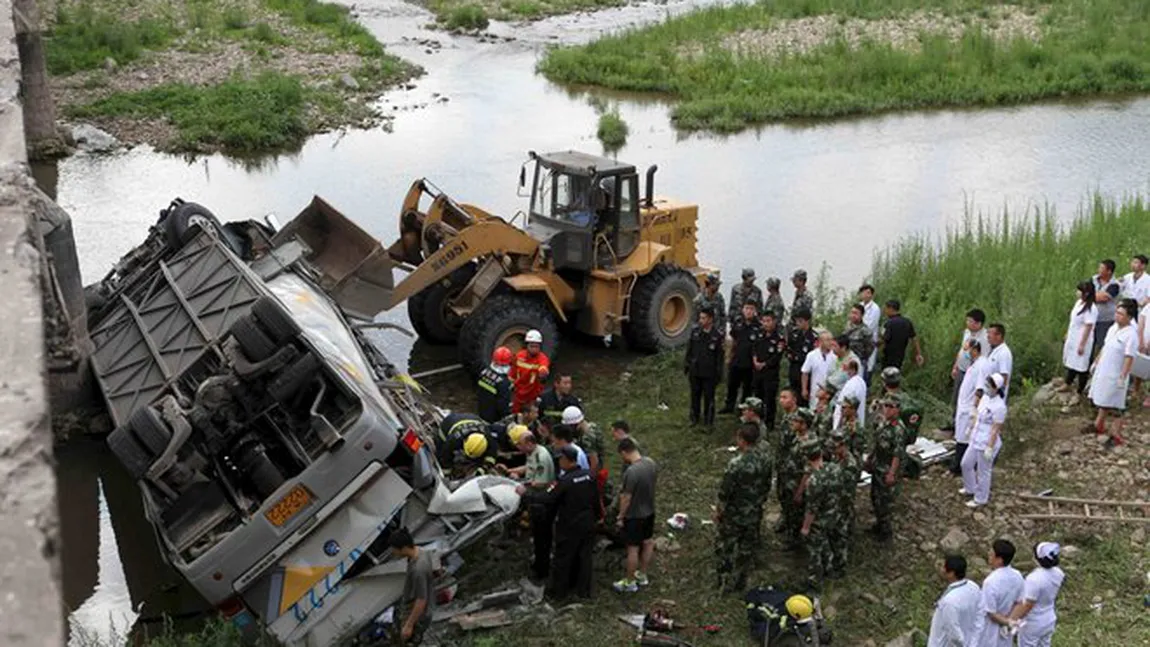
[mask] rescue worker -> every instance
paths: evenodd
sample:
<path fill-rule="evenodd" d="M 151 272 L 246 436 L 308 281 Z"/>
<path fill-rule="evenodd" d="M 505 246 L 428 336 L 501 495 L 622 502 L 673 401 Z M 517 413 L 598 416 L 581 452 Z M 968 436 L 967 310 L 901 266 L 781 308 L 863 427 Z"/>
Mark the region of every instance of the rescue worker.
<path fill-rule="evenodd" d="M 481 372 L 478 383 L 477 411 L 480 417 L 490 423 L 499 422 L 511 414 L 511 405 L 513 386 L 511 380 L 508 376 L 514 356 L 509 348 L 502 346 L 493 351 L 491 364 Z"/>
<path fill-rule="evenodd" d="M 856 460 L 861 462 L 866 449 L 866 439 L 865 430 L 859 425 L 857 413 L 861 401 L 856 397 L 847 395 L 840 400 L 842 415 L 839 425 L 835 428 L 843 433 L 848 450 Z"/>
<path fill-rule="evenodd" d="M 786 311 L 785 303 L 780 293 L 780 279 L 776 277 L 771 277 L 767 279 L 766 285 L 768 292 L 762 311 L 774 313 L 775 317 L 776 323 L 780 330 L 784 327 Z"/>
<path fill-rule="evenodd" d="M 703 290 L 696 295 L 693 303 L 695 312 L 699 313 L 705 309 L 711 309 L 714 326 L 719 330 L 721 337 L 725 338 L 727 327 L 727 310 L 723 297 L 719 291 L 721 281 L 718 272 L 712 272 L 705 277 Z"/>
<path fill-rule="evenodd" d="M 837 491 L 839 498 L 840 523 L 832 529 L 830 535 L 832 556 L 830 577 L 835 580 L 844 576 L 849 556 L 849 548 L 855 520 L 855 502 L 858 483 L 861 476 L 861 463 L 850 451 L 844 430 L 840 428 L 832 431 L 831 438 L 832 448 L 831 459 L 839 464 L 841 481 Z"/>
<path fill-rule="evenodd" d="M 512 411 L 518 413 L 524 404 L 535 402 L 543 392 L 543 383 L 549 375 L 550 367 L 550 361 L 546 354 L 542 352 L 543 337 L 539 331 L 532 329 L 527 332 L 525 336 L 526 347 L 517 353 L 509 375 L 514 385 L 514 391 Z"/>
<path fill-rule="evenodd" d="M 803 447 L 804 442 L 815 436 L 809 431 L 815 417 L 812 411 L 801 407 L 790 419 L 792 436 L 785 453 L 780 452 L 777 461 L 779 499 L 783 524 L 784 546 L 785 550 L 792 550 L 798 547 L 799 533 L 803 520 L 803 485 L 806 478 L 806 458 Z"/>
<path fill-rule="evenodd" d="M 835 530 L 842 525 L 839 491 L 842 483 L 842 474 L 838 463 L 824 461 L 824 443 L 817 439 L 812 438 L 804 442 L 801 449 L 806 458 L 807 477 L 803 493 L 804 515 L 800 533 L 804 539 L 808 555 L 808 586 L 815 591 L 820 590 L 824 578 L 831 573 L 833 562 L 832 540 Z"/>
<path fill-rule="evenodd" d="M 894 398 L 898 400 L 901 419 L 904 431 L 903 443 L 904 447 L 915 443 L 923 420 L 923 410 L 918 400 L 903 389 L 901 385 L 901 371 L 896 367 L 886 367 L 881 374 L 885 396 Z M 914 468 L 909 461 L 904 461 L 902 465 L 903 474 L 909 476 Z"/>
<path fill-rule="evenodd" d="M 524 480 L 523 486 L 529 491 L 545 491 L 556 479 L 555 467 L 549 450 L 543 445 L 538 443 L 536 437 L 524 427 L 518 426 L 510 432 L 517 437 L 517 447 L 527 458 L 524 466 L 507 470 L 509 476 Z M 547 506 L 539 502 L 525 503 L 524 507 L 528 513 L 533 545 L 534 558 L 531 567 L 532 578 L 536 581 L 545 581 L 550 573 L 551 551 L 553 540 L 553 518 Z"/>
<path fill-rule="evenodd" d="M 698 311 L 698 323 L 692 330 L 686 351 L 684 371 L 689 379 L 691 396 L 690 421 L 692 425 L 698 425 L 701 419 L 708 426 L 713 425 L 715 412 L 714 407 L 715 391 L 721 376 L 724 359 L 724 335 L 714 322 L 715 311 L 710 307 L 705 306 Z"/>
<path fill-rule="evenodd" d="M 898 491 L 898 484 L 901 470 L 906 461 L 906 429 L 900 418 L 900 405 L 897 397 L 888 396 L 881 401 L 882 414 L 881 421 L 869 446 L 865 468 L 871 475 L 871 496 L 876 522 L 871 532 L 882 541 L 888 541 L 892 535 L 892 522 L 893 508 Z"/>
<path fill-rule="evenodd" d="M 825 441 L 833 428 L 834 407 L 833 403 L 837 396 L 839 389 L 839 384 L 834 380 L 829 379 L 818 392 L 817 400 L 814 410 L 815 418 L 812 428 L 818 438 Z"/>
<path fill-rule="evenodd" d="M 865 306 L 859 302 L 851 307 L 848 317 L 848 322 L 843 334 L 846 339 L 849 350 L 854 353 L 860 361 L 860 367 L 864 367 L 874 349 L 873 332 L 864 324 Z"/>
<path fill-rule="evenodd" d="M 768 429 L 773 430 L 775 425 L 777 394 L 779 388 L 781 362 L 786 350 L 786 342 L 778 327 L 780 320 L 773 311 L 764 311 L 759 318 L 761 331 L 753 350 L 753 368 L 752 389 L 756 397 L 764 403 L 764 408 L 761 412 L 762 418 Z"/>
<path fill-rule="evenodd" d="M 587 470 L 577 466 L 578 452 L 574 446 L 568 445 L 559 450 L 560 477 L 552 486 L 543 491 L 530 491 L 522 484 L 515 490 L 530 505 L 541 503 L 554 510 L 556 543 L 551 565 L 551 582 L 549 593 L 554 599 L 561 599 L 572 593 L 582 598 L 591 598 L 593 533 L 595 524 L 596 489 L 593 477 Z"/>
<path fill-rule="evenodd" d="M 728 316 L 733 323 L 742 313 L 743 304 L 752 302 L 756 305 L 756 310 L 762 306 L 763 302 L 762 292 L 755 284 L 755 272 L 753 268 L 743 268 L 741 275 L 742 282 L 731 288 Z"/>
<path fill-rule="evenodd" d="M 786 354 L 789 366 L 789 377 L 790 387 L 799 398 L 798 402 L 800 406 L 805 406 L 809 403 L 802 397 L 802 367 L 807 355 L 818 345 L 818 338 L 810 326 L 811 312 L 807 310 L 792 312 L 792 324 L 787 332 L 786 341 Z"/>
<path fill-rule="evenodd" d="M 718 498 L 713 517 L 717 531 L 715 547 L 717 586 L 725 592 L 740 591 L 745 588 L 758 543 L 763 505 L 767 492 L 763 490 L 763 464 L 758 458 L 754 447 L 758 441 L 758 428 L 752 424 L 744 424 L 739 427 L 735 440 L 739 453 L 729 461 L 719 485 Z"/>
<path fill-rule="evenodd" d="M 781 508 L 786 506 L 786 496 L 793 495 L 793 491 L 788 495 L 784 494 L 785 475 L 789 469 L 786 459 L 794 443 L 794 434 L 792 430 L 792 420 L 797 417 L 799 409 L 795 392 L 787 387 L 780 392 L 778 402 L 781 413 L 779 430 L 776 436 L 776 443 L 773 466 L 776 476 L 776 493 Z M 776 533 L 783 533 L 788 526 L 786 515 L 781 515 L 774 528 Z"/>
<path fill-rule="evenodd" d="M 813 298 L 807 288 L 807 272 L 803 269 L 797 269 L 792 276 L 792 284 L 795 290 L 794 298 L 791 311 L 792 315 L 791 325 L 795 325 L 795 317 L 798 312 L 803 311 L 810 313 L 814 313 L 814 305 Z"/>
<path fill-rule="evenodd" d="M 568 373 L 561 373 L 556 376 L 552 388 L 544 392 L 538 401 L 539 415 L 549 415 L 555 418 L 560 418 L 564 409 L 573 406 L 583 410 L 583 405 L 580 399 L 573 394 L 573 377 Z"/>
<path fill-rule="evenodd" d="M 754 373 L 754 348 L 761 333 L 761 325 L 757 316 L 757 304 L 753 302 L 743 303 L 738 319 L 732 319 L 731 333 L 732 349 L 728 372 L 728 380 L 726 402 L 721 414 L 733 413 L 736 402 L 751 396 Z"/>
<path fill-rule="evenodd" d="M 569 406 L 562 413 L 562 424 L 571 429 L 574 442 L 586 453 L 589 473 L 595 478 L 599 494 L 599 505 L 597 509 L 597 519 L 602 520 L 605 507 L 603 499 L 609 475 L 605 460 L 605 445 L 603 437 L 596 425 L 586 420 L 582 411 L 576 406 Z"/>
<path fill-rule="evenodd" d="M 449 444 L 441 445 L 439 460 L 442 467 L 455 479 L 466 478 L 470 476 L 484 474 L 495 470 L 497 458 L 497 442 L 491 440 L 485 432 L 476 431 L 462 436 L 458 435 L 449 439 Z"/>
<path fill-rule="evenodd" d="M 774 468 L 774 462 L 771 450 L 771 446 L 767 434 L 768 430 L 761 417 L 762 403 L 757 397 L 746 398 L 739 406 L 741 424 L 753 424 L 759 429 L 759 437 L 754 447 L 764 468 L 765 487 L 768 492 L 770 488 L 772 472 Z"/>

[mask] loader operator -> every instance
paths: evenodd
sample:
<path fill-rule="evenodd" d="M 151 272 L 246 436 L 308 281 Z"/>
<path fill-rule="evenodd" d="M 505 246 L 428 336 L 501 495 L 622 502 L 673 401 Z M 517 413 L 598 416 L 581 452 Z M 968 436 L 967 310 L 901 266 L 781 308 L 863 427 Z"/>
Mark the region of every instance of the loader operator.
<path fill-rule="evenodd" d="M 509 375 L 513 358 L 513 354 L 509 348 L 501 346 L 494 351 L 490 365 L 482 371 L 478 381 L 477 410 L 480 417 L 490 423 L 499 422 L 511 414 L 512 395 L 513 385 Z"/>
<path fill-rule="evenodd" d="M 546 354 L 542 352 L 543 337 L 539 331 L 532 329 L 527 332 L 525 336 L 526 348 L 517 353 L 509 374 L 514 386 L 514 393 L 512 405 L 512 411 L 518 414 L 523 404 L 535 402 L 543 392 L 543 381 L 548 377 L 550 368 L 550 361 Z"/>
<path fill-rule="evenodd" d="M 473 413 L 452 413 L 441 422 L 440 427 L 442 438 L 437 451 L 437 458 L 442 468 L 453 478 L 460 478 L 493 470 L 496 461 L 498 449 L 498 439 L 493 436 L 487 423 Z"/>

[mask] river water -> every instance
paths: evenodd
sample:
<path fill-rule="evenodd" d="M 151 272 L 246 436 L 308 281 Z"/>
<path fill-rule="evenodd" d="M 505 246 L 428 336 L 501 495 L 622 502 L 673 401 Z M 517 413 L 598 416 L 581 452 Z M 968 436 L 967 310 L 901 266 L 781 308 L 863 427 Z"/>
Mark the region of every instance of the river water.
<path fill-rule="evenodd" d="M 735 135 L 681 134 L 670 125 L 668 103 L 647 97 L 598 93 L 617 103 L 631 134 L 617 156 L 642 168 L 658 163 L 657 193 L 700 204 L 700 257 L 733 278 L 744 265 L 786 279 L 799 266 L 814 272 L 827 261 L 833 284 L 853 287 L 867 274 L 873 252 L 909 232 L 941 233 L 972 211 L 993 214 L 1050 205 L 1067 218 L 1093 190 L 1114 197 L 1147 190 L 1150 175 L 1150 99 L 1127 98 L 997 109 L 898 113 L 858 119 L 770 125 Z M 225 220 L 276 214 L 287 220 L 318 193 L 387 244 L 394 238 L 400 202 L 413 179 L 426 176 L 452 196 L 509 216 L 525 205 L 516 195 L 517 172 L 528 151 L 572 149 L 602 152 L 595 136 L 597 117 L 587 91 L 558 87 L 533 73 L 542 49 L 553 44 L 584 42 L 602 33 L 652 21 L 708 3 L 703 0 L 645 4 L 521 25 L 492 24 L 490 32 L 515 39 L 495 45 L 424 29 L 431 19 L 426 10 L 394 0 L 357 1 L 360 18 L 394 53 L 427 68 L 414 89 L 393 91 L 381 98 L 381 108 L 395 115 L 392 128 L 320 135 L 309 139 L 298 152 L 256 161 L 238 161 L 217 155 L 191 160 L 139 148 L 109 156 L 77 155 L 61 163 L 56 178 L 59 203 L 72 213 L 84 281 L 97 280 L 126 249 L 143 237 L 160 209 L 176 196 L 205 204 Z M 61 501 L 65 590 L 73 625 L 98 635 L 159 614 L 193 615 L 202 605 L 159 560 L 133 488 L 97 444 L 63 450 L 60 462 Z M 450 351 L 414 345 L 397 334 L 379 338 L 395 360 L 421 370 L 454 362 Z M 582 349 L 575 353 L 582 375 L 626 361 L 620 352 Z M 382 316 L 405 324 L 403 307 Z M 438 40 L 443 47 L 429 50 L 422 39 Z M 459 390 L 460 380 L 448 380 L 443 390 Z"/>

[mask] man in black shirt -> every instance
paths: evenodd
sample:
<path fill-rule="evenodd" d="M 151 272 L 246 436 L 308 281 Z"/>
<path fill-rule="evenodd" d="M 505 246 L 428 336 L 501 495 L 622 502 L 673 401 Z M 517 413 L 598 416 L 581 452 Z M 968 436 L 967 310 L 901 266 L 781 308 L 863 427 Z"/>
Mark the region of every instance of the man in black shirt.
<path fill-rule="evenodd" d="M 731 322 L 732 354 L 728 372 L 728 382 L 725 406 L 720 413 L 733 413 L 736 401 L 741 401 L 752 395 L 753 369 L 753 351 L 762 330 L 757 317 L 757 302 L 748 301 L 742 304 L 741 317 Z M 743 393 L 739 395 L 740 388 Z"/>
<path fill-rule="evenodd" d="M 527 504 L 542 503 L 554 510 L 556 543 L 552 561 L 550 595 L 557 599 L 562 598 L 572 592 L 585 599 L 591 596 L 592 566 L 591 562 L 598 498 L 596 481 L 589 471 L 578 467 L 578 451 L 574 446 L 566 445 L 559 450 L 559 464 L 561 473 L 556 483 L 544 491 L 529 491 L 523 485 L 517 486 L 517 492 Z"/>
<path fill-rule="evenodd" d="M 915 363 L 921 367 L 924 363 L 924 358 L 922 354 L 920 344 L 912 321 L 901 315 L 901 303 L 897 300 L 893 299 L 886 302 L 884 310 L 887 320 L 884 325 L 881 339 L 882 349 L 882 357 L 881 366 L 885 368 L 889 367 L 902 368 L 908 346 L 913 342 L 915 353 Z"/>
<path fill-rule="evenodd" d="M 578 407 L 582 412 L 584 408 L 580 399 L 573 394 L 573 379 L 569 373 L 560 373 L 555 381 L 553 388 L 543 393 L 539 401 L 539 413 L 541 417 L 545 415 L 560 419 L 564 410 L 571 406 Z"/>
<path fill-rule="evenodd" d="M 804 309 L 800 309 L 793 313 L 794 326 L 788 331 L 786 343 L 786 354 L 789 366 L 789 376 L 790 388 L 794 391 L 800 407 L 807 407 L 808 401 L 802 397 L 802 366 L 808 353 L 814 349 L 818 342 L 818 337 L 810 328 L 811 311 Z"/>
<path fill-rule="evenodd" d="M 724 334 L 714 323 L 714 309 L 704 306 L 698 313 L 698 323 L 692 330 L 686 352 L 684 371 L 689 378 L 691 395 L 690 423 L 696 426 L 700 421 L 700 414 L 702 409 L 703 423 L 713 426 L 715 413 L 714 408 L 715 390 L 721 377 L 724 358 Z"/>
<path fill-rule="evenodd" d="M 753 393 L 764 403 L 763 410 L 759 412 L 768 429 L 773 430 L 777 404 L 777 392 L 779 387 L 781 362 L 786 350 L 786 341 L 778 328 L 779 322 L 774 312 L 766 311 L 760 317 L 761 332 L 754 344 L 753 353 Z"/>

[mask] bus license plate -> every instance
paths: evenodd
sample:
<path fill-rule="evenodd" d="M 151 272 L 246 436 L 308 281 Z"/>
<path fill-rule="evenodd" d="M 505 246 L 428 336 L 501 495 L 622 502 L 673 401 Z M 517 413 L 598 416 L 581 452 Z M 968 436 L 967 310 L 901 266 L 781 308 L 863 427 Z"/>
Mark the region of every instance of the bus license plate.
<path fill-rule="evenodd" d="M 281 527 L 311 502 L 311 495 L 305 487 L 297 484 L 282 498 L 273 506 L 265 512 L 265 516 L 274 526 Z"/>

